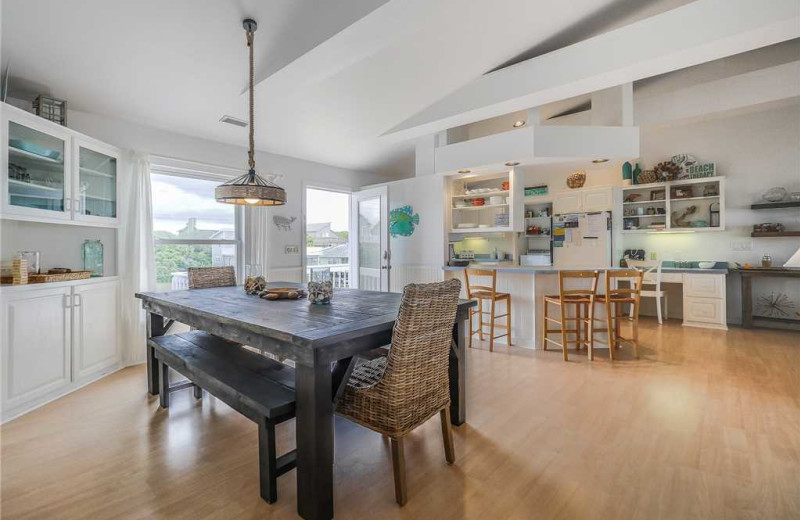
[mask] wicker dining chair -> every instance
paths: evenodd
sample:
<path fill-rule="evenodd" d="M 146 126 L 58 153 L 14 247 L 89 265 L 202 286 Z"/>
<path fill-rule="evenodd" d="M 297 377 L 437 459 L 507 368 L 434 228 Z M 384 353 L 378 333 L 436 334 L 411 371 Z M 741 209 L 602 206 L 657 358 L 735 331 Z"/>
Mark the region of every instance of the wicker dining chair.
<path fill-rule="evenodd" d="M 450 413 L 448 362 L 461 284 L 459 280 L 453 279 L 444 282 L 427 284 L 410 284 L 405 287 L 399 312 L 394 326 L 391 345 L 387 356 L 371 360 L 355 368 L 338 403 L 337 413 L 355 422 L 390 438 L 391 444 L 396 500 L 402 507 L 407 501 L 403 437 L 438 413 L 441 419 L 446 462 L 451 465 L 455 459 Z"/>
<path fill-rule="evenodd" d="M 221 267 L 191 267 L 187 268 L 188 276 L 188 285 L 189 289 L 197 289 L 219 287 L 236 286 L 236 278 L 235 271 L 233 266 L 223 266 Z"/>

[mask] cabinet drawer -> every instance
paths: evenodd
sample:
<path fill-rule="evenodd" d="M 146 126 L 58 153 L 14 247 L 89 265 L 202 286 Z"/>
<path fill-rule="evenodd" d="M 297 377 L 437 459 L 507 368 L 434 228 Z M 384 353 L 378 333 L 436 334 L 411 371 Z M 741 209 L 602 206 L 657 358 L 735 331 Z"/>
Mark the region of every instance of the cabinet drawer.
<path fill-rule="evenodd" d="M 683 274 L 679 273 L 666 273 L 662 272 L 661 279 L 662 283 L 683 283 Z"/>
<path fill-rule="evenodd" d="M 725 301 L 720 299 L 700 298 L 694 298 L 686 297 L 684 300 L 684 321 L 708 323 L 721 325 L 725 325 Z"/>
<path fill-rule="evenodd" d="M 684 274 L 684 296 L 689 297 L 714 298 L 724 298 L 725 292 L 725 275 Z"/>

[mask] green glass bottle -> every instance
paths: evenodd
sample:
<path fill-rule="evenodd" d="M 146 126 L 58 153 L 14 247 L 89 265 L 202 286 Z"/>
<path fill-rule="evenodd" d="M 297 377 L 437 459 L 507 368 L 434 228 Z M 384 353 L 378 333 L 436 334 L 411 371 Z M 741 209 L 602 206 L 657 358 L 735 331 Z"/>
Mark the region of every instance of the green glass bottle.
<path fill-rule="evenodd" d="M 640 167 L 638 162 L 637 162 L 632 174 L 633 176 L 633 184 L 638 184 L 638 178 L 642 171 Z"/>

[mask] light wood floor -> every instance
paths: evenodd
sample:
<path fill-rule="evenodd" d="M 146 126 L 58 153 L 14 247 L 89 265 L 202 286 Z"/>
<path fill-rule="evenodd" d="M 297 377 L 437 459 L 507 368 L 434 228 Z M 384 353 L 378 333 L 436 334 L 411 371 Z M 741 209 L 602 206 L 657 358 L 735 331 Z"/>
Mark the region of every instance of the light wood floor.
<path fill-rule="evenodd" d="M 469 351 L 468 424 L 455 429 L 456 465 L 445 464 L 438 418 L 431 420 L 407 439 L 409 503 L 401 510 L 394 501 L 390 448 L 380 435 L 336 419 L 336 519 L 579 519 L 800 518 L 800 334 L 786 332 L 732 330 L 725 332 L 684 328 L 672 323 L 661 327 L 648 319 L 642 323 L 643 358 L 637 361 L 626 351 L 619 362 L 609 363 L 604 350 L 592 364 L 580 353 L 564 364 L 559 351 L 537 352 L 499 347 L 491 355 L 483 346 Z M 189 390 L 175 394 L 168 413 L 158 409 L 157 399 L 146 396 L 144 367 L 131 367 L 2 427 L 2 519 L 155 518 L 200 519 L 295 518 L 295 471 L 279 479 L 279 502 L 271 507 L 258 498 L 256 426 L 211 397 L 195 402 Z M 279 451 L 293 446 L 292 423 L 280 428 Z"/>

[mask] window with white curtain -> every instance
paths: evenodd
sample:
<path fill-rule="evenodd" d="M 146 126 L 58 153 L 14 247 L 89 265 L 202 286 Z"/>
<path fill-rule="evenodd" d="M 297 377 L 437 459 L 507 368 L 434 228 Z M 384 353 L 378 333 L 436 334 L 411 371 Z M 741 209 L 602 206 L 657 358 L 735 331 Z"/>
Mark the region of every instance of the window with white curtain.
<path fill-rule="evenodd" d="M 153 168 L 151 175 L 153 214 L 153 234 L 155 249 L 156 281 L 158 290 L 172 290 L 188 288 L 187 267 L 235 266 L 238 275 L 242 256 L 241 223 L 241 211 L 237 206 L 215 202 L 214 188 L 226 179 L 211 178 L 203 173 L 198 175 L 163 173 Z"/>

